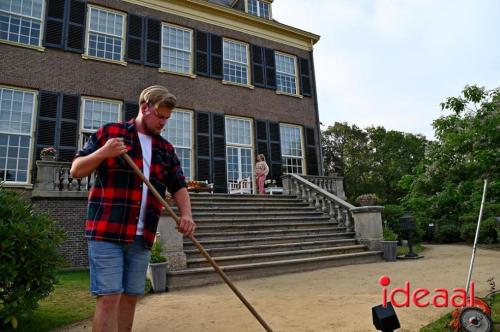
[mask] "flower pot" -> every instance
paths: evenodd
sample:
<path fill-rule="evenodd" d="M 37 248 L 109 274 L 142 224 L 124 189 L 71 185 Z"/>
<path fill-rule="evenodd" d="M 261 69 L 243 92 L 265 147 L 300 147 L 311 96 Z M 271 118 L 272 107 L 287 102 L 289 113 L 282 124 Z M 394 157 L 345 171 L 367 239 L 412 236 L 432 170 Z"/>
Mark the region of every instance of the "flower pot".
<path fill-rule="evenodd" d="M 389 261 L 396 261 L 397 257 L 397 245 L 398 241 L 381 241 L 383 253 L 383 256 L 384 260 Z"/>
<path fill-rule="evenodd" d="M 47 155 L 43 155 L 45 156 L 41 156 L 41 160 L 46 161 L 55 161 L 56 159 L 56 157 L 55 156 Z"/>
<path fill-rule="evenodd" d="M 167 276 L 167 270 L 168 262 L 163 262 L 161 263 L 150 263 L 148 269 L 148 276 L 151 280 L 153 292 L 155 293 L 166 292 Z"/>

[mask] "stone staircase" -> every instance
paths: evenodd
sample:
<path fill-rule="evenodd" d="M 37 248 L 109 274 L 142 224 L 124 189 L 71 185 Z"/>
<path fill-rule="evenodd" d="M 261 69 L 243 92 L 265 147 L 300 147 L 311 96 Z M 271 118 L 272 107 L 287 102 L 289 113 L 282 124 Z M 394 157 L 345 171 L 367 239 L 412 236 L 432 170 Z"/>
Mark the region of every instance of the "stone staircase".
<path fill-rule="evenodd" d="M 193 217 L 197 225 L 195 236 L 231 280 L 259 277 L 345 265 L 376 262 L 381 260 L 381 251 L 368 251 L 365 245 L 359 244 L 354 237 L 354 232 L 348 232 L 345 227 L 340 227 L 337 222 L 332 221 L 329 215 L 319 212 L 295 196 L 282 195 L 262 196 L 253 195 L 199 194 L 191 194 Z M 222 282 L 222 280 L 205 259 L 188 239 L 184 240 L 184 251 L 187 257 L 187 269 L 168 272 L 167 286 L 171 290 Z"/>

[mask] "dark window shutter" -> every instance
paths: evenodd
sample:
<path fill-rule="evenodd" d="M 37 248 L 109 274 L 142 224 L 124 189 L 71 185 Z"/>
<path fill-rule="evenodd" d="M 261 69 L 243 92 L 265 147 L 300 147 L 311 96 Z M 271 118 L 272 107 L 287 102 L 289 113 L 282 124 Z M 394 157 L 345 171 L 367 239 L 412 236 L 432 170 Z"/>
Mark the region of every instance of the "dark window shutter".
<path fill-rule="evenodd" d="M 280 128 L 279 123 L 275 122 L 269 122 L 268 126 L 269 128 L 269 148 L 270 154 L 269 163 L 268 163 L 272 173 L 272 179 L 276 180 L 277 184 L 281 187 L 282 163 L 281 147 L 280 132 Z"/>
<path fill-rule="evenodd" d="M 223 75 L 223 68 L 222 39 L 219 35 L 210 34 L 210 77 L 215 78 L 222 79 Z"/>
<path fill-rule="evenodd" d="M 139 107 L 140 106 L 136 103 L 130 102 L 125 102 L 124 105 L 124 121 L 128 121 L 133 118 L 136 118 L 138 113 Z"/>
<path fill-rule="evenodd" d="M 265 83 L 266 88 L 272 89 L 276 89 L 276 76 L 275 59 L 275 55 L 274 50 L 265 48 L 267 49 L 264 49 L 265 59 L 265 73 L 266 85 Z"/>
<path fill-rule="evenodd" d="M 128 18 L 127 35 L 127 62 L 141 64 L 144 62 L 143 55 L 143 44 L 145 28 L 144 25 L 145 20 L 142 16 L 131 14 L 129 14 L 127 20 Z"/>
<path fill-rule="evenodd" d="M 40 159 L 40 153 L 41 149 L 51 146 L 56 147 L 56 139 L 57 117 L 59 102 L 59 94 L 48 92 L 40 92 L 39 97 L 39 106 L 37 126 L 36 159 Z"/>
<path fill-rule="evenodd" d="M 80 100 L 78 95 L 62 95 L 62 102 L 60 116 L 57 130 L 59 134 L 59 140 L 56 136 L 56 142 L 59 160 L 64 161 L 72 161 L 77 150 L 78 140 L 78 128 L 79 118 Z"/>
<path fill-rule="evenodd" d="M 251 49 L 252 69 L 253 85 L 260 87 L 265 87 L 264 63 L 263 48 L 255 45 L 252 45 Z"/>
<path fill-rule="evenodd" d="M 209 57 L 208 47 L 209 43 L 208 42 L 208 33 L 202 31 L 196 30 L 196 40 L 195 44 L 196 54 L 195 52 L 196 58 L 196 74 L 202 76 L 209 77 L 209 60 L 208 55 Z"/>
<path fill-rule="evenodd" d="M 161 22 L 158 20 L 147 18 L 146 30 L 145 53 L 145 65 L 152 67 L 160 67 L 160 50 L 161 28 Z"/>
<path fill-rule="evenodd" d="M 67 21 L 65 50 L 80 53 L 84 52 L 85 23 L 86 9 L 86 5 L 84 1 L 74 0 L 68 0 L 69 18 Z"/>
<path fill-rule="evenodd" d="M 196 149 L 195 147 L 196 155 L 196 180 L 204 181 L 206 180 L 212 183 L 211 155 L 210 136 L 210 113 L 197 111 L 195 114 L 196 120 Z"/>
<path fill-rule="evenodd" d="M 304 96 L 310 96 L 312 95 L 311 90 L 311 85 L 310 72 L 309 63 L 308 59 L 302 58 L 300 58 L 300 66 L 301 88 L 301 94 Z"/>
<path fill-rule="evenodd" d="M 266 161 L 269 161 L 270 159 L 269 151 L 268 146 L 268 134 L 267 121 L 260 120 L 256 120 L 256 131 L 257 147 L 256 154 L 264 154 Z"/>
<path fill-rule="evenodd" d="M 219 114 L 211 113 L 212 117 L 212 145 L 213 149 L 212 160 L 212 167 L 214 187 L 214 192 L 219 193 L 226 193 L 227 191 L 226 157 L 225 136 L 225 118 L 223 114 Z"/>
<path fill-rule="evenodd" d="M 306 155 L 307 175 L 319 175 L 318 164 L 317 152 L 317 148 L 315 142 L 316 142 L 314 128 L 306 127 Z"/>
<path fill-rule="evenodd" d="M 65 6 L 65 0 L 47 0 L 46 19 L 44 46 L 56 48 L 64 48 L 64 28 Z"/>

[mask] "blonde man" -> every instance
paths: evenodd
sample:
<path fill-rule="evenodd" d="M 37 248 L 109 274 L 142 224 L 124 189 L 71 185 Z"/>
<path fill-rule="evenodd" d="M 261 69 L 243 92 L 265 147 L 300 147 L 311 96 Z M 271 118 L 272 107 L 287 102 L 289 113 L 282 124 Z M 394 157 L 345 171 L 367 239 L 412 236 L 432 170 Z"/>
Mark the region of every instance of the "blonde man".
<path fill-rule="evenodd" d="M 76 155 L 70 172 L 74 178 L 86 177 L 95 171 L 95 183 L 89 193 L 89 199 L 85 233 L 88 240 L 91 292 L 98 297 L 93 322 L 93 332 L 130 331 L 132 328 L 137 298 L 144 293 L 146 272 L 162 206 L 160 202 L 149 192 L 147 187 L 120 156 L 127 153 L 150 181 L 159 193 L 165 193 L 166 189 L 172 194 L 181 213 L 179 231 L 187 236 L 192 235 L 196 227 L 192 219 L 190 200 L 186 187 L 185 179 L 173 146 L 160 135 L 176 104 L 176 98 L 164 86 L 150 86 L 140 93 L 138 116 L 127 122 L 106 124 L 96 132 Z"/>

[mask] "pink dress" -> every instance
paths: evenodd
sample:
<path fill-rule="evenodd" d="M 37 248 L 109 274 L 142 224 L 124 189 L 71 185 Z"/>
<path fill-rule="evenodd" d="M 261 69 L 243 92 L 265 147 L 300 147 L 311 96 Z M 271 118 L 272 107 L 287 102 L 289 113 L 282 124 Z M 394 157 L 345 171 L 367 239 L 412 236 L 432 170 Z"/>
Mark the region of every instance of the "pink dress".
<path fill-rule="evenodd" d="M 265 161 L 260 161 L 256 163 L 255 170 L 256 180 L 259 194 L 265 194 L 265 190 L 264 183 L 265 185 L 265 180 L 269 172 L 269 168 Z"/>

